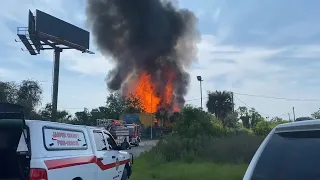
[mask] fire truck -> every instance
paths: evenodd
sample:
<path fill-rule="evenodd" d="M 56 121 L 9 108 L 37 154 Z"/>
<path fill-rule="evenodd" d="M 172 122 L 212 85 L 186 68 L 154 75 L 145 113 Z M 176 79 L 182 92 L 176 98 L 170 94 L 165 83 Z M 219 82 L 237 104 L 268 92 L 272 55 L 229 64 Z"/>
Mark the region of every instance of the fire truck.
<path fill-rule="evenodd" d="M 103 127 L 108 131 L 109 131 L 114 138 L 118 146 L 122 147 L 122 149 L 131 149 L 130 143 L 130 128 L 129 128 L 125 125 L 124 125 L 123 121 L 111 119 L 98 119 L 97 122 L 97 126 L 99 127 Z"/>
<path fill-rule="evenodd" d="M 140 137 L 141 139 L 141 131 L 140 126 L 134 123 L 130 124 L 126 124 L 125 127 L 126 125 L 129 129 L 129 143 L 134 146 L 139 146 L 139 144 L 141 140 Z"/>

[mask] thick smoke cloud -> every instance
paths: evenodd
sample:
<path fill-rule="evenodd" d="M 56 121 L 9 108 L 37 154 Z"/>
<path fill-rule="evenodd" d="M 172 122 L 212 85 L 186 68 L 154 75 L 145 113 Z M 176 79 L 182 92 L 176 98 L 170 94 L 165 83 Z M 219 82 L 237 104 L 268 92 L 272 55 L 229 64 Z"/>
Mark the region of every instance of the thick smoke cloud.
<path fill-rule="evenodd" d="M 151 76 L 153 81 L 156 86 L 156 91 L 159 97 L 163 96 L 165 85 L 173 72 L 173 79 L 175 100 L 184 105 L 184 96 L 186 95 L 190 79 L 189 75 L 186 70 L 196 58 L 196 44 L 199 40 L 199 34 L 196 28 L 197 19 L 193 13 L 186 9 L 178 9 L 169 0 L 87 0 L 87 14 L 88 22 L 91 26 L 94 37 L 100 51 L 107 57 L 111 56 L 116 65 L 109 73 L 106 79 L 109 90 L 121 90 L 133 73 L 138 74 L 142 72 L 148 72 Z"/>

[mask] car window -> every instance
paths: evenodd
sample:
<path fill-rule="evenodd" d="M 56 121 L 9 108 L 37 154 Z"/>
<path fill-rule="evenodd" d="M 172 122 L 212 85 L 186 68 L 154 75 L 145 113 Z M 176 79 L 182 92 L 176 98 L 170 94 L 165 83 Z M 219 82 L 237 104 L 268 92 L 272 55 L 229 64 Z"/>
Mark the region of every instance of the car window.
<path fill-rule="evenodd" d="M 107 150 L 107 149 L 106 146 L 107 148 L 106 142 L 103 136 L 102 132 L 98 131 L 95 131 L 93 132 L 95 141 L 96 147 L 98 151 Z"/>
<path fill-rule="evenodd" d="M 109 144 L 110 149 L 115 150 L 117 149 L 117 144 L 116 143 L 110 134 L 106 133 L 103 133 L 106 135 L 108 144 Z"/>
<path fill-rule="evenodd" d="M 320 165 L 320 131 L 304 131 L 302 132 L 289 132 L 274 134 L 269 141 L 262 153 L 255 167 L 251 180 L 310 180 L 320 180 L 320 172 L 318 168 Z"/>

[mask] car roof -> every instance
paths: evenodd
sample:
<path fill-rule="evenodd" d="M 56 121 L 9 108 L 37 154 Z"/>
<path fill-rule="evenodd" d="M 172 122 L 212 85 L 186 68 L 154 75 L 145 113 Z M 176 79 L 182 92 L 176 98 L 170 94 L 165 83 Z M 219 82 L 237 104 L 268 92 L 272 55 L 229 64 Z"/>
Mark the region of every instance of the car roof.
<path fill-rule="evenodd" d="M 293 131 L 310 130 L 320 130 L 320 119 L 317 119 L 313 120 L 308 120 L 292 122 L 283 124 L 281 124 L 275 127 L 275 130 L 278 131 Z"/>
<path fill-rule="evenodd" d="M 87 126 L 81 125 L 76 125 L 64 123 L 50 121 L 44 120 L 26 120 L 27 123 L 34 123 L 49 124 L 62 125 L 66 126 L 79 127 L 83 128 Z"/>

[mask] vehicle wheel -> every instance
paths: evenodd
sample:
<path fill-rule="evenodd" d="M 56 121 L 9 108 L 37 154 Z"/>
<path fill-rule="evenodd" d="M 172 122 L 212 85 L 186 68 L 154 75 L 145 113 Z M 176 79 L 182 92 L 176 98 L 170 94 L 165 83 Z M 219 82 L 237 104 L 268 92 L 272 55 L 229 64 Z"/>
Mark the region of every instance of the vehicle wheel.
<path fill-rule="evenodd" d="M 128 172 L 127 168 L 124 168 L 123 173 L 121 179 L 122 180 L 129 180 L 128 173 Z"/>

